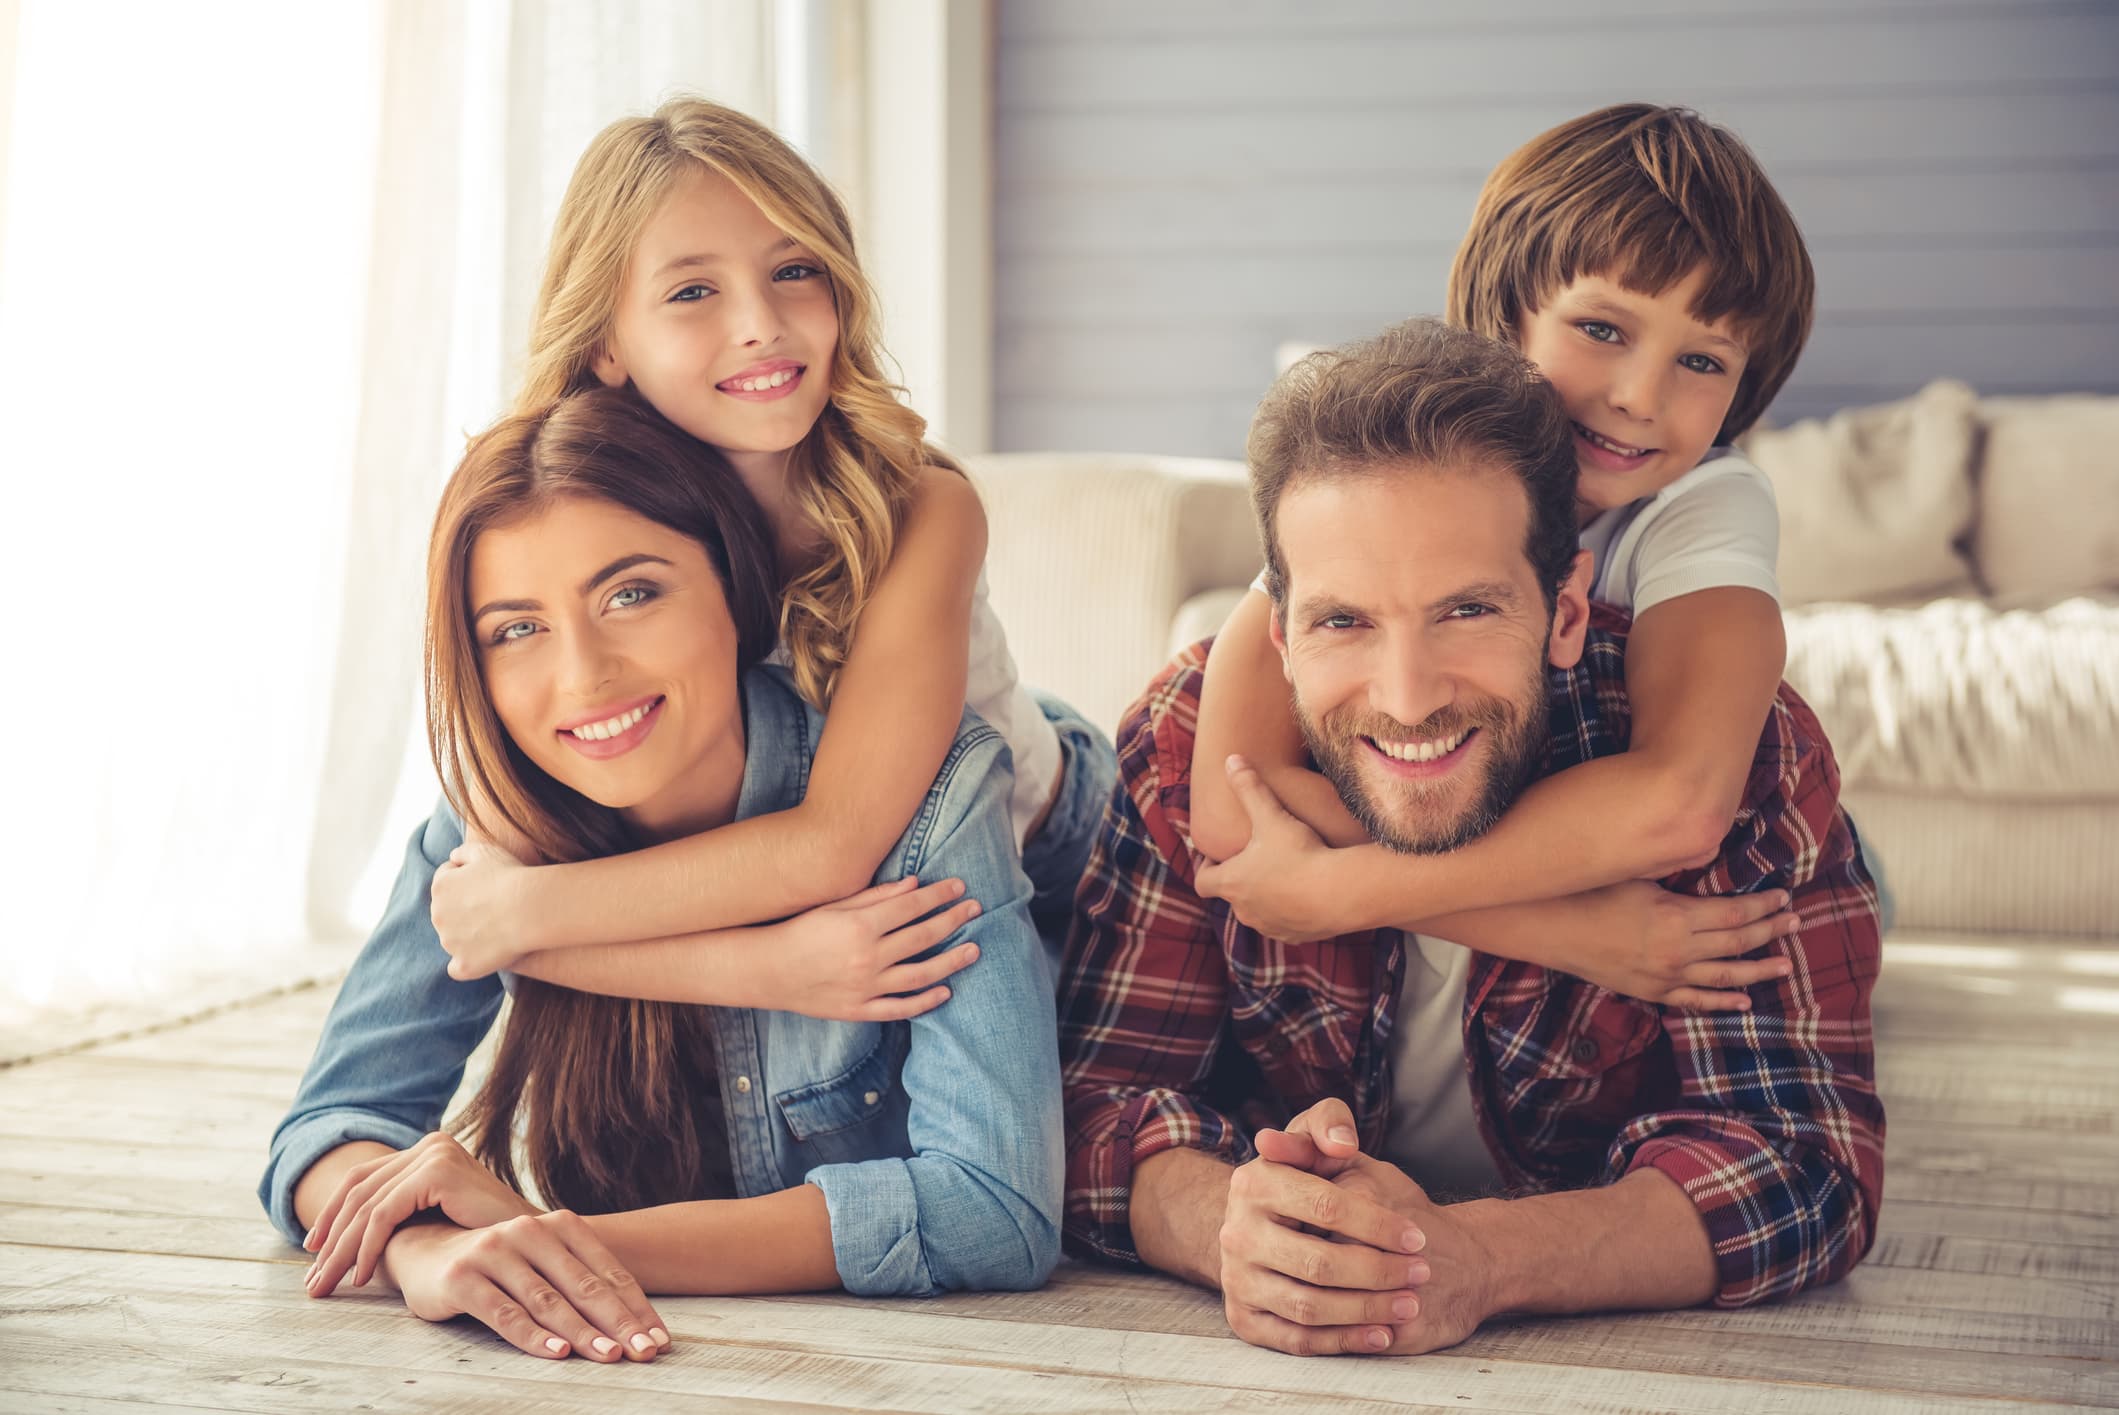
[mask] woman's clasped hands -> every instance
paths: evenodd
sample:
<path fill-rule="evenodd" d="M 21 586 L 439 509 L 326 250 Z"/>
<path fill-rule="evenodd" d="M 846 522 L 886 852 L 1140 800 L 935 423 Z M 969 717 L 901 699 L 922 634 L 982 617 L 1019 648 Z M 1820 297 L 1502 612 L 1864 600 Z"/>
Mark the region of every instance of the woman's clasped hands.
<path fill-rule="evenodd" d="M 433 1322 L 469 1314 L 528 1354 L 556 1360 L 575 1353 L 599 1362 L 650 1360 L 670 1347 L 669 1330 L 636 1281 L 577 1214 L 541 1211 L 498 1179 L 450 1135 L 436 1132 L 403 1151 L 361 1163 L 347 1172 L 303 1242 L 317 1256 L 304 1284 L 312 1297 L 329 1296 L 348 1276 L 357 1287 L 385 1268 L 413 1314 Z M 431 1213 L 443 1221 L 414 1221 Z"/>

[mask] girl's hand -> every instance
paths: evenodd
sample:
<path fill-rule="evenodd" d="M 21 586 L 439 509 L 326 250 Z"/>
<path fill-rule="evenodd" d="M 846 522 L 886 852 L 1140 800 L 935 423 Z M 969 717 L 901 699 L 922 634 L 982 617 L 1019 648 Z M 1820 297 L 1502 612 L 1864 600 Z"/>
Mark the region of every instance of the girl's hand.
<path fill-rule="evenodd" d="M 804 912 L 774 925 L 772 991 L 764 1006 L 827 1020 L 882 1022 L 914 1017 L 942 1004 L 951 994 L 941 981 L 978 960 L 978 945 L 968 941 L 933 958 L 914 963 L 905 961 L 934 947 L 981 912 L 978 901 L 966 898 L 962 881 L 950 878 L 923 886 L 909 876 Z"/>
<path fill-rule="evenodd" d="M 452 1136 L 435 1131 L 403 1151 L 364 1162 L 348 1171 L 304 1240 L 303 1247 L 318 1254 L 304 1283 L 312 1297 L 328 1296 L 350 1271 L 355 1287 L 371 1279 L 384 1248 L 398 1228 L 419 1212 L 437 1208 L 459 1228 L 481 1229 L 539 1211 L 490 1172 Z"/>
<path fill-rule="evenodd" d="M 1330 879 L 1333 852 L 1307 824 L 1287 811 L 1258 771 L 1240 756 L 1232 756 L 1225 763 L 1230 784 L 1251 823 L 1250 840 L 1243 850 L 1223 863 L 1207 863 L 1196 873 L 1195 888 L 1200 897 L 1226 900 L 1244 925 L 1272 938 L 1291 943 L 1313 942 L 1356 930 L 1359 926 L 1335 916 L 1332 905 L 1345 894 Z"/>
<path fill-rule="evenodd" d="M 1606 989 L 1660 1005 L 1697 1011 L 1747 1011 L 1751 1004 L 1745 988 L 1789 976 L 1793 963 L 1783 956 L 1747 961 L 1739 957 L 1799 929 L 1799 917 L 1787 911 L 1791 898 L 1784 890 L 1710 898 L 1674 893 L 1650 882 L 1632 880 L 1569 899 L 1570 934 L 1554 966 Z"/>
<path fill-rule="evenodd" d="M 568 1211 L 523 1216 L 475 1231 L 428 1224 L 406 1230 L 390 1243 L 390 1270 L 410 1312 L 435 1323 L 468 1313 L 527 1354 L 556 1360 L 575 1352 L 597 1362 L 649 1361 L 671 1344 L 667 1329 L 634 1280 L 582 1219 Z"/>
<path fill-rule="evenodd" d="M 529 944 L 530 925 L 523 899 L 529 869 L 509 851 L 489 841 L 473 839 L 456 848 L 434 876 L 431 888 L 430 917 L 444 948 L 451 956 L 448 974 L 458 980 L 473 980 L 506 968 L 536 948 Z"/>

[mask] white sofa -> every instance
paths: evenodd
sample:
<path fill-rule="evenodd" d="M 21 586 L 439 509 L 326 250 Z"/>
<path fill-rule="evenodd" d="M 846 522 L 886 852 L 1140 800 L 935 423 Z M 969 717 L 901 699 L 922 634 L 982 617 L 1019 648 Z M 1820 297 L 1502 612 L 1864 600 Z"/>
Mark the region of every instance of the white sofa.
<path fill-rule="evenodd" d="M 1910 399 L 1751 435 L 1746 449 L 1774 479 L 1783 514 L 1782 582 L 1791 644 L 1787 677 L 1816 709 L 1836 748 L 1848 809 L 1883 857 L 1898 900 L 1901 929 L 2119 934 L 2119 398 L 1978 399 L 1960 384 L 1937 384 Z M 1017 453 L 970 459 L 990 508 L 990 589 L 1026 679 L 1066 696 L 1108 731 L 1174 647 L 1213 632 L 1260 562 L 1241 463 L 1138 455 Z"/>

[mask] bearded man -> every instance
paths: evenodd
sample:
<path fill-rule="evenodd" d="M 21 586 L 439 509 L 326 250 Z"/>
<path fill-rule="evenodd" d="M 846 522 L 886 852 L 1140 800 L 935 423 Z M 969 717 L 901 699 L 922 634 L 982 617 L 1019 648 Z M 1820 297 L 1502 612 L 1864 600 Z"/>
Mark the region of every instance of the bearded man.
<path fill-rule="evenodd" d="M 1300 944 L 1262 936 L 1204 888 L 1189 826 L 1190 768 L 1206 644 L 1181 652 L 1130 711 L 1118 736 L 1121 779 L 1094 847 L 1062 969 L 1060 1031 L 1069 1151 L 1065 1239 L 1077 1256 L 1159 1269 L 1220 1290 L 1235 1334 L 1289 1352 L 1413 1353 L 1455 1345 L 1493 1315 L 1756 1303 L 1838 1279 L 1873 1243 L 1882 1188 L 1883 1112 L 1875 1092 L 1869 998 L 1879 959 L 1876 893 L 1838 800 L 1838 772 L 1814 716 L 1783 686 L 1766 720 L 1740 812 L 1714 858 L 1661 882 L 1686 907 L 1729 907 L 1760 961 L 1748 1011 L 1696 1014 L 1625 997 L 1532 961 L 1523 939 L 1633 926 L 1605 900 L 1564 899 Z M 1249 460 L 1278 648 L 1314 764 L 1379 843 L 1409 853 L 1451 850 L 1488 830 L 1532 780 L 1628 746 L 1624 616 L 1586 600 L 1590 558 L 1576 549 L 1575 460 L 1568 418 L 1553 392 L 1513 350 L 1430 320 L 1299 363 L 1270 391 L 1253 424 Z M 1230 769 L 1258 837 L 1305 834 L 1239 760 Z"/>

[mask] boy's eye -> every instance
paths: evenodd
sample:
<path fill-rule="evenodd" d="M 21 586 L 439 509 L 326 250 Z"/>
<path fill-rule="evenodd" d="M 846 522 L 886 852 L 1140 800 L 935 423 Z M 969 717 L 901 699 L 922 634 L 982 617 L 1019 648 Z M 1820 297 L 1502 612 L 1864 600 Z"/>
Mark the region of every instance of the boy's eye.
<path fill-rule="evenodd" d="M 1680 362 L 1682 366 L 1696 373 L 1705 374 L 1717 374 L 1724 371 L 1722 364 L 1712 357 L 1702 354 L 1689 354 L 1681 357 Z"/>
<path fill-rule="evenodd" d="M 1619 337 L 1619 333 L 1615 327 L 1602 321 L 1587 320 L 1579 322 L 1577 327 L 1589 337 L 1599 342 L 1614 343 Z"/>
<path fill-rule="evenodd" d="M 818 266 L 803 262 L 794 262 L 781 267 L 774 272 L 774 280 L 779 281 L 786 281 L 810 279 L 823 275 L 823 270 Z"/>

